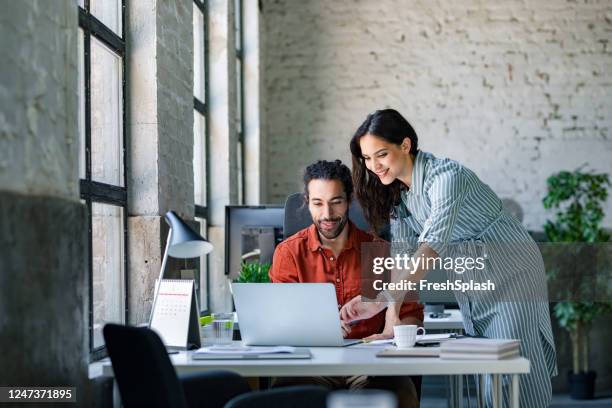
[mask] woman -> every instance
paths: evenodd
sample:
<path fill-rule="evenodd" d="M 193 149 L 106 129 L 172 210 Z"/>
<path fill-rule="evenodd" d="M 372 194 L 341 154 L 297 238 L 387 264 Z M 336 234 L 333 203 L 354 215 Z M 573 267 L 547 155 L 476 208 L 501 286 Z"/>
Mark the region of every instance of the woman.
<path fill-rule="evenodd" d="M 436 158 L 431 154 L 418 150 L 418 138 L 412 126 L 395 110 L 387 109 L 370 114 L 354 135 L 350 144 L 353 160 L 353 177 L 356 195 L 371 226 L 376 229 L 390 222 L 393 245 L 415 243 L 416 253 L 410 253 L 414 257 L 433 257 L 484 256 L 484 271 L 473 270 L 460 275 L 450 272 L 454 279 L 473 280 L 491 279 L 496 285 L 495 290 L 485 293 L 474 291 L 455 291 L 467 334 L 494 338 L 512 338 L 521 340 L 521 354 L 531 361 L 531 373 L 520 378 L 520 402 L 523 407 L 545 407 L 551 400 L 551 377 L 557 374 L 555 351 L 549 313 L 544 267 L 541 255 L 535 243 L 517 219 L 503 211 L 501 202 L 497 195 L 470 170 L 453 160 Z M 342 308 L 341 313 L 342 320 L 349 321 L 370 317 L 388 305 L 384 302 L 363 302 L 357 296 Z M 412 278 L 418 280 L 425 276 L 426 269 L 422 266 Z M 492 398 L 488 375 L 485 381 L 488 402 Z M 504 399 L 508 402 L 508 389 L 504 386 Z M 389 307 L 387 314 L 394 312 Z"/>

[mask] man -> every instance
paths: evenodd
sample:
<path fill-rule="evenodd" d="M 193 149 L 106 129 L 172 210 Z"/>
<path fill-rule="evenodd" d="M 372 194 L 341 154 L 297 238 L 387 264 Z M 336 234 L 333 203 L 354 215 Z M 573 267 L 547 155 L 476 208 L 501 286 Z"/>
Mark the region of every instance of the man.
<path fill-rule="evenodd" d="M 304 174 L 304 197 L 314 224 L 298 232 L 277 246 L 269 275 L 273 282 L 327 282 L 335 285 L 337 300 L 340 307 L 361 293 L 361 244 L 381 240 L 357 228 L 348 218 L 349 208 L 353 190 L 350 170 L 338 160 L 333 162 L 319 161 L 307 167 Z M 321 384 L 334 389 L 343 388 L 355 389 L 364 388 L 374 388 L 389 389 L 396 393 L 400 407 L 414 407 L 419 405 L 415 388 L 409 377 L 376 377 L 354 376 L 350 377 L 283 378 L 276 379 L 275 386 L 309 383 Z M 372 317 L 349 326 L 346 322 L 342 322 L 343 337 L 352 338 L 364 338 L 368 340 L 393 337 L 393 326 L 399 324 L 413 324 L 422 325 L 423 307 L 415 302 L 405 302 L 397 312 L 400 305 L 390 305 L 387 311 L 383 311 Z"/>

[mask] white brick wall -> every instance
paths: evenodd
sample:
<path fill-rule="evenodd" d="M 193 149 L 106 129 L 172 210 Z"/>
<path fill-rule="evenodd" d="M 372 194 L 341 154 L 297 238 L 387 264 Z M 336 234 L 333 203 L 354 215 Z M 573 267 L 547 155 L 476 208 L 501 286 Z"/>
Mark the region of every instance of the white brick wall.
<path fill-rule="evenodd" d="M 545 2 L 499 1 L 436 1 L 364 0 L 308 1 L 277 0 L 263 2 L 265 57 L 264 63 L 265 93 L 264 112 L 268 142 L 266 168 L 268 184 L 267 202 L 282 202 L 288 193 L 300 190 L 300 175 L 305 165 L 318 158 L 339 158 L 350 163 L 348 144 L 351 135 L 368 113 L 378 108 L 393 107 L 403 113 L 416 129 L 423 149 L 458 160 L 471 168 L 502 197 L 512 197 L 524 208 L 526 225 L 532 229 L 540 229 L 547 216 L 541 205 L 546 179 L 552 172 L 575 168 L 585 162 L 593 170 L 612 173 L 611 111 L 612 91 L 612 45 L 608 44 L 612 27 L 612 3 L 608 1 L 575 2 L 558 0 Z M 607 204 L 606 226 L 612 226 L 612 199 Z"/>
<path fill-rule="evenodd" d="M 130 103 L 128 124 L 130 131 L 130 143 L 129 202 L 131 215 L 163 215 L 169 210 L 175 210 L 180 215 L 191 220 L 194 216 L 193 153 L 193 47 L 192 0 L 183 0 L 170 2 L 157 0 L 141 0 L 130 3 L 128 68 L 130 72 L 128 79 Z"/>
<path fill-rule="evenodd" d="M 50 8 L 45 1 L 2 2 L 0 16 L 0 47 L 2 54 L 0 61 L 0 189 L 27 194 L 45 195 L 78 199 L 77 148 L 77 30 L 77 11 L 72 2 L 65 0 Z"/>
<path fill-rule="evenodd" d="M 172 209 L 190 218 L 194 217 L 193 152 L 193 51 L 192 0 L 169 1 L 157 1 L 157 41 L 158 107 L 157 105 L 159 141 L 160 215 Z"/>
<path fill-rule="evenodd" d="M 192 220 L 194 216 L 194 191 L 193 158 L 194 133 L 193 126 L 193 51 L 192 0 L 179 0 L 171 2 L 160 0 L 139 0 L 129 2 L 129 60 L 130 74 L 128 82 L 130 89 L 130 173 L 129 194 L 130 216 L 128 220 L 130 323 L 142 323 L 149 316 L 154 282 L 160 267 L 167 235 L 166 224 L 162 218 L 167 211 L 173 210 L 186 220 Z M 173 266 L 169 264 L 165 272 L 167 276 Z"/>

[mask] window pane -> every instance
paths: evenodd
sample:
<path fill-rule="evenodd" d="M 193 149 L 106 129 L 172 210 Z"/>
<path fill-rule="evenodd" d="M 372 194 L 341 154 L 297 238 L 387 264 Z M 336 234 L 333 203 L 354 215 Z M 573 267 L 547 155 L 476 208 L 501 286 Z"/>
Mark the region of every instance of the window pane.
<path fill-rule="evenodd" d="M 91 171 L 93 180 L 115 185 L 124 186 L 123 150 L 122 85 L 122 59 L 93 37 L 91 37 Z"/>
<path fill-rule="evenodd" d="M 238 57 L 236 60 L 236 92 L 237 90 L 236 97 L 237 102 L 236 113 L 236 120 L 237 132 L 242 133 L 242 102 L 243 98 L 242 83 L 242 62 Z"/>
<path fill-rule="evenodd" d="M 199 205 L 206 206 L 206 156 L 205 133 L 205 117 L 198 112 L 194 110 L 194 161 L 193 165 L 194 169 L 194 181 L 195 193 L 194 191 L 195 204 Z"/>
<path fill-rule="evenodd" d="M 208 309 L 208 272 L 207 263 L 208 255 L 204 255 L 200 257 L 200 295 L 200 307 L 201 311 Z M 205 238 L 207 238 L 207 223 L 206 219 L 196 218 L 196 219 L 200 224 L 200 235 Z"/>
<path fill-rule="evenodd" d="M 240 140 L 237 145 L 237 168 L 238 190 L 238 204 L 244 204 L 243 191 L 243 152 L 243 145 Z"/>
<path fill-rule="evenodd" d="M 79 112 L 78 117 L 79 145 L 78 149 L 79 161 L 79 178 L 84 179 L 86 176 L 85 163 L 85 77 L 84 66 L 85 62 L 84 49 L 84 34 L 83 30 L 79 28 L 78 31 L 78 100 Z"/>
<path fill-rule="evenodd" d="M 194 42 L 194 96 L 204 103 L 205 97 L 204 77 L 205 73 L 204 58 L 205 53 L 204 32 L 204 16 L 199 7 L 193 4 L 193 20 Z"/>
<path fill-rule="evenodd" d="M 111 322 L 118 323 L 124 323 L 124 259 L 123 208 L 100 203 L 92 203 L 92 225 L 93 303 L 94 348 L 103 345 L 102 329 L 105 323 Z"/>
<path fill-rule="evenodd" d="M 235 45 L 237 50 L 241 50 L 242 46 L 241 41 L 241 24 L 242 26 L 241 18 L 241 14 L 242 10 L 241 8 L 242 0 L 234 0 L 234 5 L 235 9 L 234 11 L 235 21 L 234 25 L 235 29 Z"/>
<path fill-rule="evenodd" d="M 82 8 L 86 7 L 84 5 L 84 0 L 78 0 L 78 5 Z"/>
<path fill-rule="evenodd" d="M 90 13 L 121 37 L 122 37 L 122 9 L 121 0 L 90 0 Z"/>

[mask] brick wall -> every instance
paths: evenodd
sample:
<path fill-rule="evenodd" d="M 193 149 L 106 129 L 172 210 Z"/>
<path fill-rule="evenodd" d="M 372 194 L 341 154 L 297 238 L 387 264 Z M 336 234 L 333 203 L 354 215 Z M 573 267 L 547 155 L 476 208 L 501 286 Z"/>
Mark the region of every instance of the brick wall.
<path fill-rule="evenodd" d="M 351 135 L 368 113 L 378 108 L 393 107 L 403 113 L 416 129 L 423 149 L 458 160 L 471 168 L 502 197 L 514 198 L 524 210 L 527 228 L 540 229 L 547 216 L 541 205 L 546 179 L 552 172 L 575 168 L 586 162 L 591 169 L 612 173 L 612 144 L 610 140 L 612 87 L 612 46 L 608 44 L 612 27 L 612 3 L 605 1 L 576 2 L 570 1 L 525 2 L 513 1 L 432 1 L 422 2 L 391 0 L 372 1 L 354 0 L 300 2 L 288 0 L 263 1 L 265 101 L 263 105 L 268 160 L 264 163 L 268 187 L 267 202 L 282 202 L 288 193 L 300 190 L 300 172 L 312 160 L 339 158 L 350 163 L 348 144 Z M 606 226 L 612 226 L 612 200 L 608 200 Z"/>
<path fill-rule="evenodd" d="M 174 210 L 187 221 L 194 218 L 193 132 L 193 51 L 192 0 L 183 0 L 171 2 L 159 0 L 140 0 L 136 2 L 129 2 L 129 61 L 130 73 L 128 77 L 129 95 L 130 154 L 129 185 L 128 252 L 129 260 L 128 283 L 130 322 L 138 324 L 148 319 L 153 298 L 154 283 L 159 273 L 168 231 L 163 216 L 168 210 Z M 173 277 L 181 267 L 169 262 L 165 271 L 167 277 Z"/>
<path fill-rule="evenodd" d="M 169 1 L 157 1 L 157 24 L 157 104 L 159 148 L 160 205 L 160 215 L 171 209 L 190 218 L 194 217 L 193 152 L 194 137 L 193 132 L 193 51 L 192 0 Z"/>
<path fill-rule="evenodd" d="M 130 146 L 129 193 L 130 215 L 162 216 L 169 210 L 175 210 L 180 215 L 190 219 L 194 217 L 193 151 L 193 54 L 192 0 L 183 0 L 171 2 L 156 0 L 142 0 L 129 3 L 128 62 L 128 82 L 130 102 L 128 122 Z"/>

